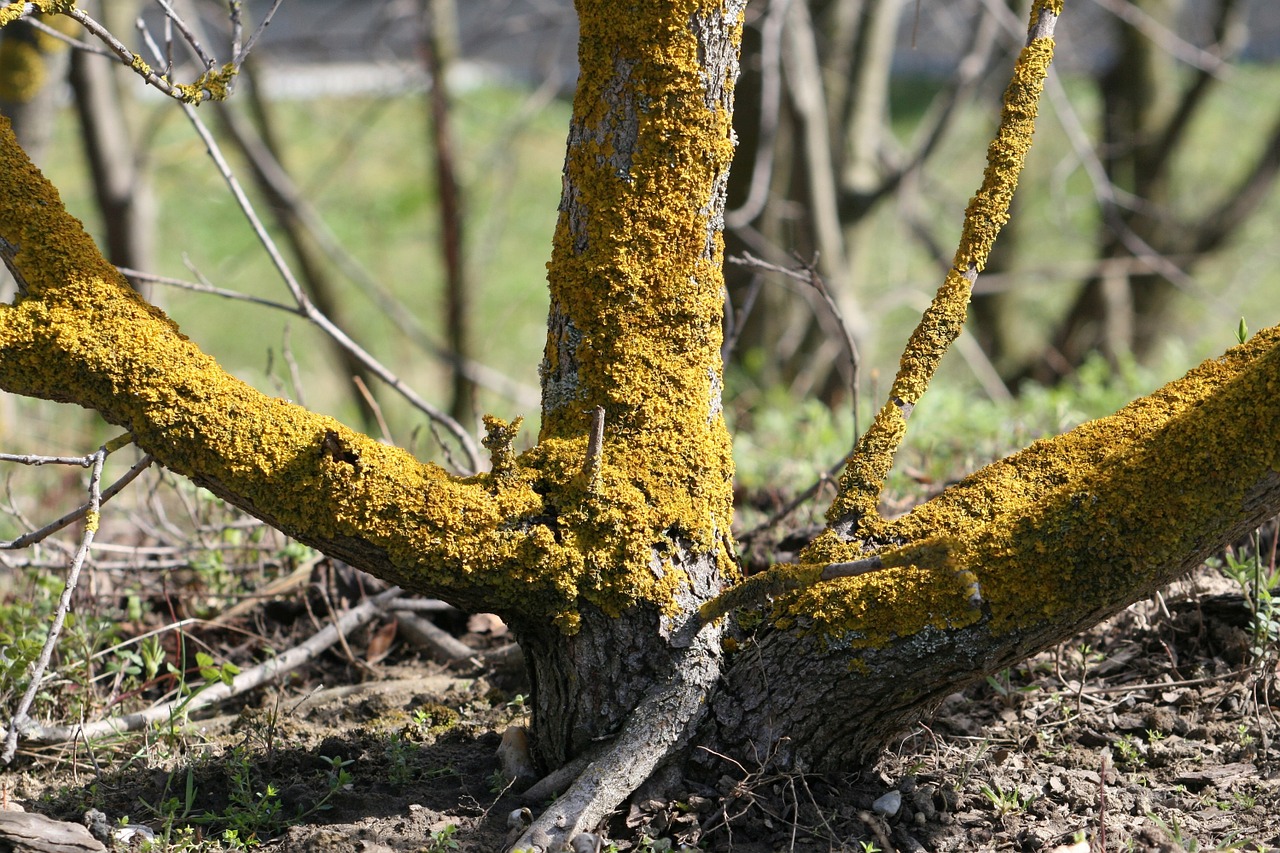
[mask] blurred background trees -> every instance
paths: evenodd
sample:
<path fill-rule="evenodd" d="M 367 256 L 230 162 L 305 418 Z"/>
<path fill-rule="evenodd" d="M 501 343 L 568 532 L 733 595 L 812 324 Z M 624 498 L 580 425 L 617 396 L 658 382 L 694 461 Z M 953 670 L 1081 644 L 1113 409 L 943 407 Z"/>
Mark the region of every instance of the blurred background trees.
<path fill-rule="evenodd" d="M 1017 239 L 1031 215 L 1015 216 L 1017 230 L 1003 234 L 990 270 L 977 287 L 970 326 L 978 345 L 963 350 L 973 375 L 993 398 L 1016 392 L 1026 377 L 1053 383 L 1070 376 L 1094 353 L 1116 364 L 1128 358 L 1151 359 L 1163 341 L 1184 337 L 1187 306 L 1227 316 L 1221 286 L 1199 272 L 1227 248 L 1270 197 L 1280 154 L 1280 111 L 1242 94 L 1261 83 L 1276 52 L 1274 6 L 1230 0 L 1095 0 L 1071 5 L 1061 55 L 1066 77 L 1052 88 L 1052 117 L 1042 128 L 1032 174 L 1024 191 L 1018 203 L 1025 209 L 1051 204 L 1058 229 L 1086 235 L 1066 257 Z M 913 280 L 921 258 L 945 265 L 961 199 L 947 181 L 955 141 L 968 137 L 965 109 L 996 97 L 990 69 L 1018 47 L 1018 3 L 909 4 L 897 0 L 756 3 L 740 91 L 739 132 L 743 145 L 735 168 L 728 225 L 735 247 L 784 264 L 792 254 L 816 260 L 859 339 L 875 351 L 885 319 L 901 302 L 918 303 Z M 738 359 L 765 384 L 788 383 L 796 394 L 815 390 L 831 403 L 847 392 L 850 377 L 820 300 L 758 289 L 759 275 L 749 270 L 736 273 L 735 304 L 756 306 L 743 319 Z M 1224 121 L 1239 129 L 1228 144 Z"/>
<path fill-rule="evenodd" d="M 246 70 L 237 97 L 217 111 L 216 130 L 315 305 L 404 380 L 473 430 L 480 412 L 537 417 L 536 372 L 545 332 L 545 263 L 556 212 L 564 128 L 575 73 L 573 9 L 569 0 L 387 0 L 354 5 L 330 0 L 286 0 Z M 959 401 L 934 401 L 934 412 L 971 416 L 983 400 L 1006 404 L 1042 384 L 1136 381 L 1148 388 L 1223 346 L 1244 314 L 1252 327 L 1269 324 L 1279 264 L 1266 226 L 1278 213 L 1273 185 L 1280 162 L 1280 10 L 1264 0 L 1075 0 L 1061 29 L 1057 70 L 1015 216 L 975 294 L 969 326 L 944 377 Z M 728 411 L 754 456 L 826 468 L 850 445 L 853 381 L 860 381 L 863 417 L 949 258 L 1010 55 L 1020 45 L 1024 4 L 1007 0 L 760 0 L 749 5 L 737 118 L 739 145 L 726 218 L 729 255 L 805 272 L 797 277 L 730 262 Z M 226 365 L 258 385 L 353 421 L 429 457 L 441 456 L 420 412 L 395 397 L 363 366 L 298 318 L 155 281 L 155 276 L 277 299 L 284 292 L 204 159 L 202 147 L 170 103 L 33 26 L 7 27 L 0 43 L 0 103 L 62 187 L 115 262 L 148 275 L 134 280 Z M 1106 409 L 1142 388 L 1129 387 L 1082 404 L 1080 393 L 1004 440 L 1015 444 Z M 154 4 L 133 0 L 96 6 L 118 33 L 132 33 L 136 14 L 159 36 L 165 25 Z M 225 3 L 178 3 L 213 43 L 226 39 Z M 743 480 L 765 483 L 777 469 L 758 461 L 742 465 Z M 478 341 L 468 330 L 477 316 L 505 333 Z M 65 428 L 72 418 L 23 412 Z M 257 21 L 269 3 L 253 2 L 245 16 Z M 917 444 L 918 468 L 938 444 Z"/>

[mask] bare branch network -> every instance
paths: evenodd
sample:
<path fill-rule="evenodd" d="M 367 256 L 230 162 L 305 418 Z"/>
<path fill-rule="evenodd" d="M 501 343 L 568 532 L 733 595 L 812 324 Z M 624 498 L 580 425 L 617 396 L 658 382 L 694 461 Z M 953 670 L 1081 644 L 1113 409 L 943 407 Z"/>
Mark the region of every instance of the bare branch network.
<path fill-rule="evenodd" d="M 242 1 L 234 0 L 228 4 L 231 34 L 231 58 L 221 65 L 205 48 L 192 26 L 165 0 L 155 0 L 164 12 L 166 19 L 204 70 L 196 80 L 187 84 L 174 83 L 173 39 L 166 33 L 166 50 L 158 59 L 164 67 L 159 73 L 139 54 L 127 47 L 123 41 L 99 22 L 68 0 L 35 0 L 35 2 L 8 2 L 0 6 L 0 28 L 17 20 L 27 20 L 37 29 L 80 50 L 114 58 L 137 74 L 143 81 L 169 97 L 186 104 L 198 104 L 206 100 L 224 100 L 232 91 L 234 81 L 252 48 L 270 23 L 283 0 L 276 0 L 245 43 L 243 39 Z M 37 15 L 63 15 L 77 22 L 105 47 L 72 38 L 32 16 Z M 155 41 L 140 18 L 136 24 L 145 41 Z"/>

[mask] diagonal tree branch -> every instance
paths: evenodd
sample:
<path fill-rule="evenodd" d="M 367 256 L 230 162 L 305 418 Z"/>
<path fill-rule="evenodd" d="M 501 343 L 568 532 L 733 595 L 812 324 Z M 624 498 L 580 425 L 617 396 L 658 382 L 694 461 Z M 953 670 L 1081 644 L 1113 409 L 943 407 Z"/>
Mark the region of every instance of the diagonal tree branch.
<path fill-rule="evenodd" d="M 852 538 L 865 530 L 872 533 L 879 525 L 877 504 L 894 456 L 904 436 L 908 417 L 922 396 L 948 347 L 962 331 L 971 290 L 1002 226 L 1007 221 L 1009 205 L 1031 143 L 1039 98 L 1053 53 L 1053 30 L 1062 7 L 1062 1 L 1037 0 L 1032 9 L 1027 43 L 1016 63 L 1012 81 L 1006 91 L 1000 127 L 988 150 L 988 164 L 981 187 L 971 201 L 965 216 L 964 231 L 949 274 L 908 342 L 886 404 L 881 409 L 851 455 L 836 498 L 828 512 L 828 521 L 841 537 Z"/>
<path fill-rule="evenodd" d="M 465 481 L 291 403 L 267 396 L 227 374 L 157 309 L 145 303 L 99 252 L 77 221 L 64 211 L 57 194 L 17 145 L 6 121 L 0 119 L 0 150 L 8 166 L 0 183 L 0 237 L 15 249 L 12 262 L 27 283 L 27 292 L 11 305 L 0 305 L 0 387 L 12 392 L 82 405 L 132 432 L 137 444 L 160 462 L 302 541 L 415 590 L 432 591 L 458 604 L 486 602 L 516 614 L 531 608 L 542 615 L 572 612 L 575 592 L 556 575 L 567 559 L 544 525 L 518 521 L 546 516 L 543 498 L 529 487 L 535 473 L 522 469 L 499 487 L 486 477 Z"/>

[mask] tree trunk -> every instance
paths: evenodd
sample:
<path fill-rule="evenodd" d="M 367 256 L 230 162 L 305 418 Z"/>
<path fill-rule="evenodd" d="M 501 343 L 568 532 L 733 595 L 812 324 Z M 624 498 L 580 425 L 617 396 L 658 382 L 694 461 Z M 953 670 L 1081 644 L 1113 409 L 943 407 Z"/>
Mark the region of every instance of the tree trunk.
<path fill-rule="evenodd" d="M 518 843 L 550 850 L 597 822 L 665 762 L 690 756 L 710 765 L 709 747 L 742 764 L 828 767 L 864 759 L 956 687 L 1046 647 L 1157 588 L 1280 507 L 1280 327 L 1265 332 L 1120 412 L 990 465 L 899 520 L 880 519 L 874 507 L 895 448 L 940 356 L 959 332 L 970 286 L 987 258 L 1026 154 L 1061 3 L 1038 0 L 982 185 L 971 204 L 952 271 L 911 341 L 889 400 L 851 458 L 825 533 L 791 565 L 738 581 L 730 542 L 732 461 L 720 405 L 721 213 L 732 146 L 729 122 L 742 3 L 634 3 L 627 19 L 607 0 L 580 0 L 582 71 L 565 164 L 564 192 L 549 273 L 551 308 L 543 371 L 543 420 L 538 446 L 517 457 L 513 448 L 518 424 L 486 419 L 492 471 L 462 479 L 229 377 L 156 309 L 145 303 L 101 256 L 0 119 L 0 252 L 20 283 L 18 297 L 0 307 L 0 389 L 94 408 L 163 464 L 305 542 L 412 590 L 505 615 L 524 645 L 535 685 L 535 748 L 542 763 L 582 769 Z"/>
<path fill-rule="evenodd" d="M 675 608 L 585 609 L 578 633 L 570 639 L 528 626 L 520 633 L 536 687 L 535 744 L 547 767 L 559 766 L 620 726 L 654 684 L 698 672 L 686 701 L 719 672 L 715 632 L 692 643 L 684 623 L 735 571 L 730 550 L 732 463 L 721 407 L 722 221 L 732 146 L 730 125 L 742 2 L 643 4 L 635 25 L 650 36 L 642 40 L 620 25 L 612 2 L 580 2 L 580 74 L 566 156 L 563 193 L 549 274 L 551 297 L 548 340 L 542 368 L 543 400 L 541 443 L 583 437 L 598 406 L 604 437 L 599 459 L 584 465 L 589 491 L 616 475 L 640 493 L 649 517 L 642 583 L 673 589 Z M 603 565 L 591 570 L 613 574 L 621 567 Z"/>

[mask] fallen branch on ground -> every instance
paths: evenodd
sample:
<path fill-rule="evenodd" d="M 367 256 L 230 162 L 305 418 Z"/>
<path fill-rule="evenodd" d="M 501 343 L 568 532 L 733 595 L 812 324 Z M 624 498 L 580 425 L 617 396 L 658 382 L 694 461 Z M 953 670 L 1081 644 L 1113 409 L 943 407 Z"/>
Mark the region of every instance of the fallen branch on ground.
<path fill-rule="evenodd" d="M 369 622 L 389 605 L 402 591 L 397 587 L 393 587 L 363 602 L 298 646 L 237 675 L 230 683 L 215 684 L 191 696 L 153 707 L 141 712 L 109 718 L 86 724 L 51 726 L 43 726 L 28 722 L 20 727 L 19 733 L 24 741 L 41 744 L 54 744 L 68 742 L 78 738 L 91 739 L 141 730 L 152 724 L 169 720 L 179 715 L 188 714 L 247 692 L 316 658 L 345 635 Z"/>

